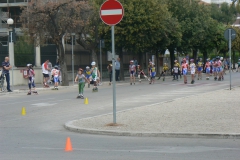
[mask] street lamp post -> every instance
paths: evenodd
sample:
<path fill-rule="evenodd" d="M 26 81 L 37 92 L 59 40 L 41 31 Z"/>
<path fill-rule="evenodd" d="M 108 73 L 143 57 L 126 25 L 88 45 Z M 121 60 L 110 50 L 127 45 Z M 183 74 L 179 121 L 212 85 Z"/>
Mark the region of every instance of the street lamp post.
<path fill-rule="evenodd" d="M 73 86 L 74 84 L 74 52 L 73 54 L 74 51 L 74 47 L 73 49 L 74 43 L 74 39 L 75 33 L 71 33 L 72 45 L 72 76 Z"/>
<path fill-rule="evenodd" d="M 14 46 L 15 38 L 15 34 L 14 25 L 13 27 L 14 20 L 11 18 L 10 17 L 7 21 L 7 24 L 12 27 L 11 31 L 8 32 L 8 47 L 9 55 L 10 63 L 12 66 L 11 70 L 12 72 L 12 79 L 11 77 L 12 81 L 12 89 L 14 89 L 13 86 L 14 86 L 13 79 L 13 75 L 14 59 Z"/>

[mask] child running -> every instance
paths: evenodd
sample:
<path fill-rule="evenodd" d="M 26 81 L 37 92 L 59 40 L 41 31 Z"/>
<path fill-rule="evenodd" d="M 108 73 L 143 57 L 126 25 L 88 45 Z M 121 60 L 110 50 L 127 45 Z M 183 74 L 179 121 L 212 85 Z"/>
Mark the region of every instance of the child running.
<path fill-rule="evenodd" d="M 34 77 L 35 75 L 34 71 L 32 67 L 32 64 L 27 64 L 28 70 L 27 69 L 28 75 L 28 79 L 29 79 L 28 83 L 29 91 L 27 94 L 27 95 L 31 95 L 32 89 L 33 86 L 33 93 L 37 94 L 37 91 L 35 89 Z"/>
<path fill-rule="evenodd" d="M 198 77 L 198 81 L 200 79 L 202 79 L 202 73 L 203 67 L 202 58 L 200 58 L 197 64 Z"/>
<path fill-rule="evenodd" d="M 76 97 L 79 98 L 84 99 L 83 90 L 84 92 L 85 82 L 86 82 L 90 83 L 83 73 L 83 71 L 80 67 L 77 76 L 76 74 L 75 82 L 77 82 L 78 80 L 79 86 L 79 95 Z"/>
<path fill-rule="evenodd" d="M 87 66 L 85 71 L 85 75 L 87 79 L 87 80 L 91 82 L 92 78 L 91 80 L 92 76 L 91 70 L 89 66 Z M 90 88 L 90 82 L 88 85 L 88 88 Z"/>
<path fill-rule="evenodd" d="M 140 66 L 141 65 L 137 65 L 137 70 L 139 82 L 141 83 L 141 80 L 142 70 Z"/>
<path fill-rule="evenodd" d="M 218 81 L 221 81 L 222 79 L 222 73 L 221 75 L 222 71 L 222 63 L 219 56 L 218 55 L 216 59 L 217 61 L 217 65 L 216 63 L 217 69 Z"/>
<path fill-rule="evenodd" d="M 217 65 L 216 58 L 214 58 L 212 64 L 212 71 L 214 76 L 214 80 L 217 80 Z"/>
<path fill-rule="evenodd" d="M 163 70 L 161 74 L 158 79 L 159 80 L 163 75 L 163 81 L 165 81 L 165 77 L 166 73 L 169 69 L 168 65 L 166 64 L 168 63 L 164 63 L 163 68 Z"/>
<path fill-rule="evenodd" d="M 93 84 L 94 82 L 93 92 L 97 92 L 98 90 L 97 86 L 98 84 L 98 80 L 100 76 L 100 73 L 97 67 L 96 66 L 96 62 L 93 61 L 91 64 L 92 65 L 92 69 L 91 69 Z"/>
<path fill-rule="evenodd" d="M 133 63 L 133 59 L 132 61 L 131 59 L 129 67 L 130 79 L 130 84 L 131 86 L 133 82 L 135 86 L 135 79 L 136 67 Z"/>
<path fill-rule="evenodd" d="M 51 75 L 53 76 L 54 84 L 54 89 L 58 90 L 58 85 L 59 81 L 60 71 L 58 70 L 58 66 L 56 65 L 55 65 L 53 70 L 52 68 Z"/>
<path fill-rule="evenodd" d="M 184 78 L 184 84 L 187 84 L 187 78 L 188 64 L 186 62 L 186 58 L 183 58 L 182 69 L 183 74 Z"/>
<path fill-rule="evenodd" d="M 150 81 L 150 78 L 147 77 L 140 65 L 137 66 L 137 71 L 140 84 L 141 82 L 141 75 L 144 76 L 145 79 L 149 81 Z"/>
<path fill-rule="evenodd" d="M 191 59 L 190 61 L 190 65 L 191 79 L 192 79 L 191 84 L 194 84 L 195 81 L 194 80 L 195 76 L 196 66 L 194 62 L 194 59 Z"/>
<path fill-rule="evenodd" d="M 204 68 L 206 72 L 206 80 L 209 80 L 210 78 L 210 67 L 211 63 L 210 65 L 210 59 L 205 60 L 207 61 Z"/>
<path fill-rule="evenodd" d="M 223 81 L 224 79 L 224 66 L 223 57 L 220 57 L 221 66 L 220 71 L 221 77 Z"/>
<path fill-rule="evenodd" d="M 156 72 L 155 64 L 153 62 L 152 65 L 150 69 L 151 80 L 150 80 L 149 84 L 154 84 L 155 80 Z"/>
<path fill-rule="evenodd" d="M 176 59 L 174 62 L 174 66 L 172 70 L 173 74 L 173 80 L 177 80 L 178 82 L 178 78 L 180 67 L 179 62 L 178 64 Z"/>

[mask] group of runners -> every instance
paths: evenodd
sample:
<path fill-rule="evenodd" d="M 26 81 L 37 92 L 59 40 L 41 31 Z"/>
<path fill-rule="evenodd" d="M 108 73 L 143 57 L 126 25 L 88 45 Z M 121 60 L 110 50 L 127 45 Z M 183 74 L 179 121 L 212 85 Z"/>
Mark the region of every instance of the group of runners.
<path fill-rule="evenodd" d="M 218 57 L 214 58 L 211 61 L 209 58 L 207 59 L 205 64 L 204 65 L 201 57 L 198 62 L 195 65 L 194 60 L 195 59 L 190 59 L 190 63 L 189 65 L 186 61 L 186 58 L 183 59 L 181 67 L 179 67 L 179 63 L 178 65 L 176 59 L 175 62 L 174 67 L 178 68 L 178 71 L 174 69 L 175 74 L 176 74 L 182 71 L 182 75 L 184 76 L 184 83 L 187 84 L 187 77 L 188 71 L 190 72 L 191 76 L 191 83 L 192 85 L 195 81 L 196 74 L 197 74 L 197 78 L 198 80 L 202 80 L 202 74 L 205 69 L 206 75 L 206 80 L 209 80 L 211 75 L 215 76 L 214 77 L 214 80 L 218 80 L 219 81 L 224 80 L 224 77 L 225 71 L 228 67 L 223 61 L 223 57 L 216 56 Z"/>
<path fill-rule="evenodd" d="M 194 59 L 190 59 L 190 63 L 187 63 L 186 57 L 185 59 L 184 57 L 180 65 L 177 60 L 174 61 L 174 65 L 171 71 L 173 76 L 173 81 L 176 80 L 178 81 L 179 77 L 181 78 L 183 74 L 184 80 L 184 84 L 187 84 L 187 76 L 190 71 L 191 79 L 191 84 L 194 84 L 196 76 L 198 80 L 202 80 L 202 74 L 204 70 L 206 74 L 206 80 L 210 80 L 210 76 L 213 76 L 215 81 L 216 80 L 220 81 L 224 80 L 224 76 L 225 72 L 228 68 L 226 61 L 224 61 L 223 57 L 221 57 L 217 56 L 217 57 L 210 60 L 209 58 L 207 59 L 205 64 L 203 63 L 202 58 L 199 58 L 197 62 L 195 64 Z M 148 71 L 148 76 L 144 73 L 143 69 L 141 69 L 140 65 L 136 66 L 133 64 L 133 60 L 131 60 L 130 63 L 129 67 L 130 81 L 130 85 L 135 84 L 135 75 L 139 75 L 137 77 L 139 78 L 139 82 L 141 82 L 141 76 L 142 76 L 149 81 L 149 84 L 154 84 L 156 75 L 156 71 L 155 64 L 151 62 L 149 62 Z M 163 68 L 163 70 L 158 78 L 158 80 L 162 77 L 163 77 L 163 81 L 165 80 L 165 76 L 166 74 L 169 70 L 169 68 L 166 63 L 164 63 Z M 240 62 L 239 65 L 240 67 Z"/>
<path fill-rule="evenodd" d="M 100 85 L 100 74 L 99 70 L 96 66 L 96 62 L 93 61 L 91 64 L 91 69 L 88 65 L 84 71 L 82 68 L 79 68 L 78 72 L 75 79 L 75 82 L 78 82 L 79 88 L 79 95 L 76 97 L 79 98 L 84 99 L 83 91 L 84 91 L 85 84 L 87 81 L 88 85 L 88 88 L 90 88 L 90 84 L 93 84 L 93 88 L 92 91 L 94 92 L 98 92 L 98 90 L 97 86 Z"/>
<path fill-rule="evenodd" d="M 226 64 L 223 61 L 223 57 L 216 56 L 218 57 L 211 59 L 206 59 L 206 63 L 204 64 L 201 57 L 195 65 L 194 59 L 190 59 L 190 63 L 187 63 L 186 57 L 185 59 L 184 57 L 180 65 L 177 60 L 174 61 L 174 65 L 171 71 L 173 76 L 173 80 L 178 80 L 183 74 L 184 80 L 184 84 L 187 84 L 187 75 L 189 71 L 191 75 L 191 83 L 193 84 L 195 82 L 195 78 L 197 75 L 197 79 L 200 80 L 202 79 L 202 73 L 204 69 L 206 72 L 206 80 L 209 80 L 211 75 L 213 75 L 215 80 L 219 81 L 224 80 L 224 75 L 227 68 Z M 78 82 L 79 87 L 78 88 L 79 93 L 77 98 L 84 98 L 83 93 L 86 81 L 88 84 L 88 88 L 90 88 L 90 84 L 93 84 L 93 92 L 97 92 L 98 90 L 97 86 L 100 84 L 100 72 L 96 66 L 96 62 L 92 62 L 91 67 L 87 66 L 85 70 L 79 68 L 78 72 L 75 78 L 75 82 Z M 149 81 L 149 84 L 154 84 L 156 75 L 156 68 L 154 62 L 149 62 L 148 69 L 148 74 L 146 75 L 140 65 L 134 65 L 134 61 L 131 59 L 129 66 L 130 81 L 130 85 L 135 85 L 136 81 L 136 77 L 138 77 L 140 84 L 142 77 Z M 49 74 L 46 72 L 48 71 L 52 77 L 54 84 L 54 89 L 58 89 L 60 78 L 60 70 L 56 64 L 51 71 L 47 66 L 48 60 L 42 65 L 44 80 L 44 87 L 49 87 L 47 84 L 47 78 L 49 78 Z M 35 74 L 31 64 L 27 64 L 29 81 L 28 82 L 29 90 L 28 95 L 31 95 L 32 92 L 37 93 L 35 89 L 34 78 Z M 162 76 L 164 82 L 166 73 L 169 69 L 166 63 L 163 66 L 163 70 L 158 78 L 158 81 Z M 239 65 L 240 67 L 240 62 Z"/>

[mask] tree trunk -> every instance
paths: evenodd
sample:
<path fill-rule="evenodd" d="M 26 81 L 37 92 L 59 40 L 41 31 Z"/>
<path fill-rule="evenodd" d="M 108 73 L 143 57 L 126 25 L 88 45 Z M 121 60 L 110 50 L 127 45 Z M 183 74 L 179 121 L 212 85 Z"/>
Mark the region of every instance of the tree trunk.
<path fill-rule="evenodd" d="M 197 53 L 197 49 L 195 48 L 193 48 L 193 58 L 196 63 Z"/>
<path fill-rule="evenodd" d="M 226 56 L 226 52 L 223 52 L 223 57 L 226 58 L 227 54 Z"/>
<path fill-rule="evenodd" d="M 156 66 L 155 64 L 156 72 L 157 74 L 159 72 L 160 74 L 159 63 L 158 51 L 157 50 L 155 54 L 156 62 Z"/>
<path fill-rule="evenodd" d="M 67 67 L 66 62 L 64 49 L 61 41 L 57 46 L 58 54 L 59 52 L 59 57 L 61 72 L 62 82 L 62 86 L 69 86 L 69 82 L 68 78 Z"/>
<path fill-rule="evenodd" d="M 147 54 L 145 53 L 141 53 L 141 68 L 144 69 L 145 68 L 147 64 L 144 66 L 144 64 L 146 60 L 145 55 Z"/>
<path fill-rule="evenodd" d="M 205 65 L 206 63 L 207 55 L 207 51 L 203 51 L 203 61 Z"/>
<path fill-rule="evenodd" d="M 121 48 L 119 51 L 120 65 L 120 79 L 123 81 L 125 81 L 124 73 L 124 69 L 123 58 L 123 52 Z"/>
<path fill-rule="evenodd" d="M 174 48 L 169 48 L 170 55 L 171 65 L 171 71 L 173 69 L 175 57 L 174 54 Z"/>
<path fill-rule="evenodd" d="M 96 66 L 98 67 L 98 70 L 100 65 L 98 62 L 98 58 L 96 53 L 94 49 L 91 49 L 91 53 L 92 61 L 95 61 L 96 62 Z M 101 72 L 100 74 L 102 74 Z"/>

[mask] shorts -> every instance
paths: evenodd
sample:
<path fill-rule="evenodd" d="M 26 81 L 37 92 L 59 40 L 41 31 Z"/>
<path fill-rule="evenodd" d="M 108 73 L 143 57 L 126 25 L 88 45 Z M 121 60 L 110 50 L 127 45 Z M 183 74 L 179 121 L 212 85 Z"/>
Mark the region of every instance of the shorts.
<path fill-rule="evenodd" d="M 206 68 L 206 73 L 209 74 L 210 72 L 210 67 Z"/>
<path fill-rule="evenodd" d="M 98 78 L 100 77 L 98 77 L 92 78 L 92 82 L 93 80 L 94 82 L 100 79 Z"/>
<path fill-rule="evenodd" d="M 155 78 L 156 74 L 156 72 L 152 72 L 151 74 L 151 78 Z"/>
<path fill-rule="evenodd" d="M 195 74 L 195 69 L 193 70 L 191 70 L 191 74 Z"/>
<path fill-rule="evenodd" d="M 135 72 L 134 71 L 130 71 L 130 77 L 135 75 Z"/>
<path fill-rule="evenodd" d="M 34 87 L 35 89 L 34 77 L 29 77 L 29 82 L 28 83 L 30 84 L 29 88 L 31 88 L 31 84 L 33 88 Z"/>
<path fill-rule="evenodd" d="M 187 68 L 183 68 L 183 75 L 187 75 Z"/>
<path fill-rule="evenodd" d="M 213 72 L 217 72 L 217 70 L 214 66 L 212 70 Z"/>
<path fill-rule="evenodd" d="M 89 79 L 93 76 L 90 75 L 86 75 L 86 78 Z"/>
<path fill-rule="evenodd" d="M 53 77 L 55 83 L 59 82 L 59 77 L 55 77 L 54 75 L 54 79 Z"/>
<path fill-rule="evenodd" d="M 216 70 L 217 72 L 221 72 L 221 67 L 217 67 Z"/>
<path fill-rule="evenodd" d="M 49 74 L 47 74 L 43 73 L 43 77 L 45 78 L 48 78 L 49 76 Z"/>
<path fill-rule="evenodd" d="M 202 67 L 198 67 L 198 71 L 202 71 Z"/>
<path fill-rule="evenodd" d="M 219 72 L 222 72 L 223 70 L 223 68 L 221 67 L 219 67 Z"/>

